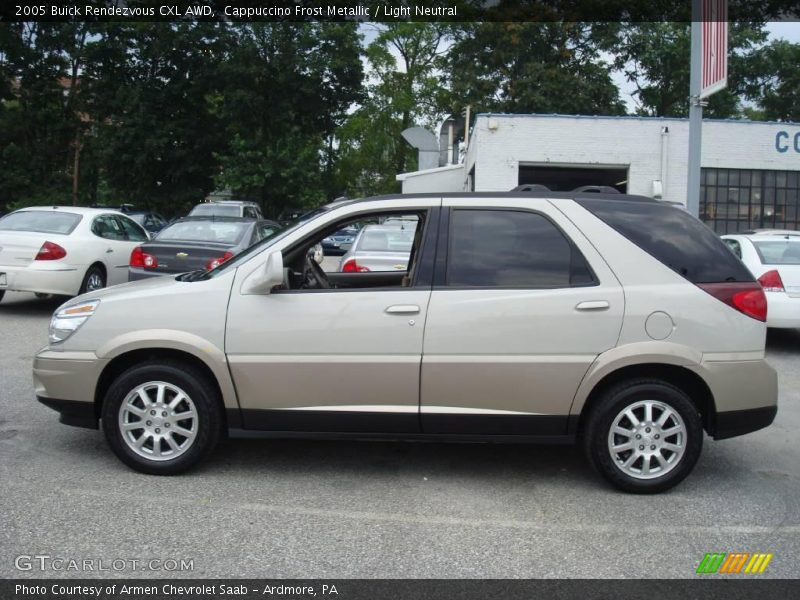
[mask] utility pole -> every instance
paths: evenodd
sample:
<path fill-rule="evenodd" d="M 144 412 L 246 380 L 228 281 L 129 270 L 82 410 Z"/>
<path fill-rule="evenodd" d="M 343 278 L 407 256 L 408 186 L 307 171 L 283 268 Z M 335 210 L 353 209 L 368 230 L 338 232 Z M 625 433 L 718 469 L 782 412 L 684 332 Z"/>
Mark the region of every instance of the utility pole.
<path fill-rule="evenodd" d="M 702 113 L 703 103 L 700 98 L 702 75 L 701 71 L 702 59 L 702 29 L 701 0 L 692 0 L 691 47 L 691 57 L 689 125 L 689 144 L 687 190 L 687 210 L 697 218 L 699 214 L 702 134 Z"/>

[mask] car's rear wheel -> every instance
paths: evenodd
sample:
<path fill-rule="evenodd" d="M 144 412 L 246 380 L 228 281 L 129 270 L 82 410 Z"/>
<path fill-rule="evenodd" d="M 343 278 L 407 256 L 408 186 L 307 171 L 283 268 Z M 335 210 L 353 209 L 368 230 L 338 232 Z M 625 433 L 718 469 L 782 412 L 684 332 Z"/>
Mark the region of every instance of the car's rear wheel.
<path fill-rule="evenodd" d="M 660 380 L 638 379 L 621 383 L 607 390 L 593 407 L 583 432 L 583 440 L 586 453 L 593 466 L 611 483 L 624 491 L 638 493 L 657 493 L 675 486 L 691 472 L 701 452 L 703 440 L 703 430 L 700 415 L 689 397 L 679 388 Z"/>
<path fill-rule="evenodd" d="M 176 474 L 191 468 L 211 452 L 218 442 L 222 424 L 222 413 L 212 383 L 200 372 L 189 364 L 177 363 L 146 363 L 134 367 L 120 375 L 110 386 L 103 403 L 103 429 L 109 444 L 117 456 L 127 465 L 139 471 L 151 474 L 167 475 Z"/>
<path fill-rule="evenodd" d="M 84 277 L 78 295 L 104 288 L 106 285 L 106 277 L 104 271 L 99 266 L 95 265 L 90 267 Z"/>

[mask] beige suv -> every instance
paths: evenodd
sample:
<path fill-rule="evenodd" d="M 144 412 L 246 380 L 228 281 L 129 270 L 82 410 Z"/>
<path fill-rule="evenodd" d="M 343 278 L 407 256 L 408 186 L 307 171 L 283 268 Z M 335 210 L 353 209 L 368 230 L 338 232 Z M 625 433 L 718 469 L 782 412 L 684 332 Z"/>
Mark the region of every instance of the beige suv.
<path fill-rule="evenodd" d="M 763 288 L 711 231 L 684 211 L 641 197 L 592 193 L 519 192 L 491 194 L 411 195 L 333 202 L 211 271 L 134 282 L 80 296 L 57 309 L 50 326 L 50 344 L 34 358 L 34 381 L 38 400 L 60 412 L 63 423 L 103 429 L 113 451 L 129 466 L 151 474 L 173 474 L 187 469 L 211 452 L 221 435 L 242 436 L 419 439 L 582 444 L 595 468 L 616 487 L 632 492 L 660 492 L 678 483 L 691 471 L 702 449 L 704 431 L 718 440 L 768 427 L 776 415 L 777 374 L 764 360 L 766 304 Z M 308 255 L 308 248 L 347 225 L 411 215 L 417 218 L 407 269 L 325 273 Z"/>

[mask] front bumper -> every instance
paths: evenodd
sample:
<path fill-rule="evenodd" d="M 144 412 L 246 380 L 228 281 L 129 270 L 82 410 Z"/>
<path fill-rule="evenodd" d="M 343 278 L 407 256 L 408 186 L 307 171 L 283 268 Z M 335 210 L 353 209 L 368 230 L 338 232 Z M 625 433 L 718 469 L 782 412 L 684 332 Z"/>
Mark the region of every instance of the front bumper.
<path fill-rule="evenodd" d="M 94 403 L 48 398 L 37 395 L 37 400 L 46 406 L 60 413 L 59 421 L 64 424 L 79 427 L 94 429 L 99 429 L 98 423 L 99 417 L 96 412 Z"/>
<path fill-rule="evenodd" d="M 98 358 L 92 352 L 58 352 L 46 349 L 39 352 L 34 358 L 33 373 L 34 388 L 38 400 L 47 406 L 61 413 L 61 422 L 72 425 L 97 428 L 98 415 L 95 406 L 95 392 L 100 375 L 108 360 Z"/>

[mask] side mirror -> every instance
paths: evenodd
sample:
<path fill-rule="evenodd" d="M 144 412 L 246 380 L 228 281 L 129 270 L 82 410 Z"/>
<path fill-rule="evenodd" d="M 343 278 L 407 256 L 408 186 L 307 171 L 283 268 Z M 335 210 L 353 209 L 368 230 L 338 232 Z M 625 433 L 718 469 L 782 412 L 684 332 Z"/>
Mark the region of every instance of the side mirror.
<path fill-rule="evenodd" d="M 255 270 L 244 282 L 241 289 L 242 294 L 248 295 L 259 294 L 269 294 L 274 286 L 284 283 L 284 271 L 283 266 L 282 255 L 280 251 L 269 254 L 266 261 L 263 266 Z"/>
<path fill-rule="evenodd" d="M 324 259 L 324 252 L 321 243 L 319 243 L 309 248 L 308 252 L 308 256 L 317 263 L 321 265 Z"/>

